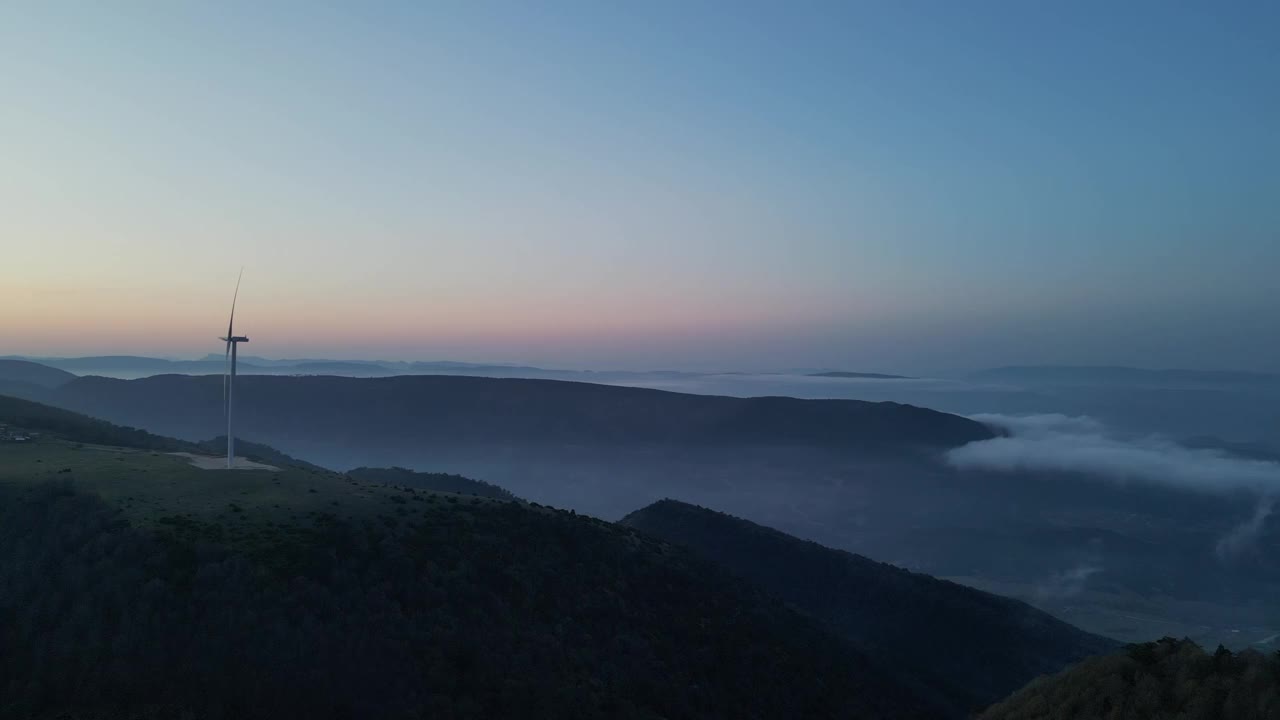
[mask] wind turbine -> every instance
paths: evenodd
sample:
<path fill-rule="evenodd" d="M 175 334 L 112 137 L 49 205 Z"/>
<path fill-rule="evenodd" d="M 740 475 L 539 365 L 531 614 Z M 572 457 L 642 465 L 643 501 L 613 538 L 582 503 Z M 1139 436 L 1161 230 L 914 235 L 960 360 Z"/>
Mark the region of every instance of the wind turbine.
<path fill-rule="evenodd" d="M 225 414 L 227 422 L 227 468 L 231 470 L 234 466 L 234 444 L 232 404 L 236 371 L 237 345 L 242 342 L 248 342 L 250 338 L 243 336 L 235 336 L 233 331 L 235 307 L 239 287 L 243 272 L 243 267 L 238 277 L 232 305 L 230 319 L 226 336 L 218 339 L 226 341 L 226 351 L 224 367 L 223 400 Z"/>

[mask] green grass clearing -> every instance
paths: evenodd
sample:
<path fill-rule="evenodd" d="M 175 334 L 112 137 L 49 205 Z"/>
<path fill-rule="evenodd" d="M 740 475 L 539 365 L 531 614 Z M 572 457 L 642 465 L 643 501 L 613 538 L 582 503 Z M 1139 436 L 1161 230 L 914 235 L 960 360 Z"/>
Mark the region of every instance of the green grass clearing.
<path fill-rule="evenodd" d="M 37 483 L 65 481 L 120 508 L 133 526 L 156 527 L 163 518 L 186 517 L 199 522 L 233 526 L 306 524 L 310 518 L 326 514 L 353 520 L 422 517 L 426 509 L 494 502 L 483 498 L 362 483 L 340 473 L 285 467 L 275 470 L 208 470 L 194 467 L 187 458 L 161 452 L 76 443 L 52 438 L 44 438 L 30 443 L 0 445 L 0 484 L 20 487 Z"/>

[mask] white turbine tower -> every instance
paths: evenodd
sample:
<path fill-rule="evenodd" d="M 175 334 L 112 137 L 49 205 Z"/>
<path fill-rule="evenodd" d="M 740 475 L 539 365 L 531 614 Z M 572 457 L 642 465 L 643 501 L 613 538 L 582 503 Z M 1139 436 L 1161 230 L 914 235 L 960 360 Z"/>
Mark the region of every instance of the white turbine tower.
<path fill-rule="evenodd" d="M 235 336 L 233 331 L 235 307 L 239 287 L 243 272 L 243 267 L 238 277 L 232 305 L 230 319 L 226 336 L 218 339 L 226 341 L 226 352 L 224 370 L 223 398 L 224 410 L 227 422 L 227 469 L 233 469 L 234 463 L 233 403 L 234 385 L 236 374 L 237 345 L 242 342 L 248 342 L 250 338 L 242 336 Z"/>

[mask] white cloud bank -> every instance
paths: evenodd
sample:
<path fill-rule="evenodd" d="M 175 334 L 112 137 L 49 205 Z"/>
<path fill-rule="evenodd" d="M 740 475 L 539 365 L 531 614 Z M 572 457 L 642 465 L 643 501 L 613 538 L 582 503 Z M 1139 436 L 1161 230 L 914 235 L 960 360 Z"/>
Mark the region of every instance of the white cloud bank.
<path fill-rule="evenodd" d="M 1272 515 L 1275 507 L 1275 497 L 1268 496 L 1261 499 L 1252 517 L 1234 528 L 1218 542 L 1216 549 L 1219 558 L 1227 559 L 1241 555 L 1255 547 L 1261 536 L 1268 518 Z"/>
<path fill-rule="evenodd" d="M 1137 481 L 1207 492 L 1253 491 L 1265 494 L 1280 492 L 1280 463 L 1235 457 L 1217 450 L 1188 448 L 1161 437 L 1121 438 L 1108 434 L 1105 426 L 1091 418 L 1060 415 L 1009 416 L 993 414 L 971 415 L 974 420 L 1009 432 L 1007 436 L 967 444 L 949 451 L 947 461 L 958 468 L 1010 471 L 1056 471 L 1088 473 L 1118 480 Z"/>
<path fill-rule="evenodd" d="M 1046 581 L 1037 586 L 1035 592 L 1036 596 L 1043 601 L 1048 599 L 1061 600 L 1075 597 L 1083 592 L 1090 577 L 1102 571 L 1100 564 L 1086 563 L 1077 566 L 1064 572 L 1054 574 Z"/>
<path fill-rule="evenodd" d="M 1108 434 L 1104 425 L 1089 417 L 1073 417 L 1057 414 L 1022 416 L 985 414 L 970 416 L 975 420 L 1008 432 L 1007 436 L 970 443 L 948 452 L 947 461 L 958 468 L 1006 471 L 1053 471 L 1086 473 L 1122 481 L 1133 481 L 1211 493 L 1253 491 L 1260 497 L 1254 514 L 1233 529 L 1217 543 L 1216 551 L 1224 560 L 1254 548 L 1273 512 L 1280 492 L 1280 463 L 1235 457 L 1217 450 L 1188 448 L 1161 437 L 1121 438 Z M 1087 576 L 1064 578 L 1082 585 Z M 1074 586 L 1069 582 L 1062 583 L 1067 590 Z"/>

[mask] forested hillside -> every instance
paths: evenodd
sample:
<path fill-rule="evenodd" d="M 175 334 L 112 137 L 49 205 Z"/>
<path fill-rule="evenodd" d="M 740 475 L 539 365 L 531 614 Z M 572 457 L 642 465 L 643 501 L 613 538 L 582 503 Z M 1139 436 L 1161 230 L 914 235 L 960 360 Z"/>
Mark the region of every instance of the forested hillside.
<path fill-rule="evenodd" d="M 982 720 L 1154 720 L 1168 718 L 1182 720 L 1275 720 L 1280 717 L 1280 653 L 1263 654 L 1252 649 L 1235 654 L 1221 647 L 1211 655 L 1191 641 L 1166 638 L 1158 642 L 1134 645 L 1117 654 L 1090 659 L 1059 675 L 1043 678 L 986 711 Z"/>
<path fill-rule="evenodd" d="M 417 472 L 401 467 L 381 468 L 360 467 L 350 470 L 346 474 L 361 481 L 373 483 L 382 483 L 411 488 L 463 494 L 507 500 L 517 499 L 512 493 L 496 485 L 455 474 L 427 472 Z"/>
<path fill-rule="evenodd" d="M 170 451 L 185 451 L 197 449 L 193 444 L 132 428 L 117 425 L 84 415 L 43 404 L 10 396 L 0 395 L 0 422 L 33 431 L 50 433 L 79 442 L 119 446 L 140 449 L 150 449 Z"/>
<path fill-rule="evenodd" d="M 164 453 L 90 446 L 45 438 L 22 447 L 0 447 L 0 676 L 0 717 L 393 718 L 632 718 L 931 717 L 891 675 L 814 623 L 702 560 L 631 530 L 580 515 L 514 501 L 369 485 L 340 474 L 294 468 L 271 471 L 205 471 Z"/>
<path fill-rule="evenodd" d="M 989 705 L 1041 674 L 1055 672 L 1080 659 L 1116 648 L 1115 642 L 1082 631 L 1022 603 L 809 542 L 720 512 L 666 499 L 627 516 L 620 523 L 689 548 L 821 620 L 869 654 L 895 666 L 900 676 L 914 680 L 919 693 L 935 696 L 958 716 Z"/>

